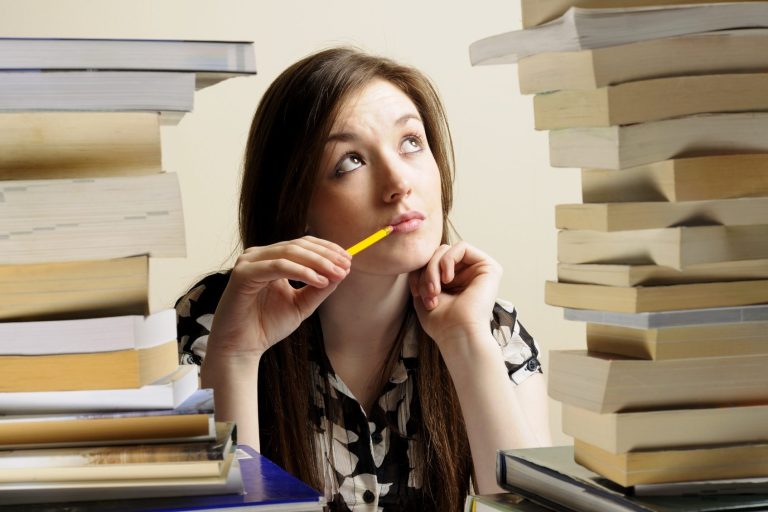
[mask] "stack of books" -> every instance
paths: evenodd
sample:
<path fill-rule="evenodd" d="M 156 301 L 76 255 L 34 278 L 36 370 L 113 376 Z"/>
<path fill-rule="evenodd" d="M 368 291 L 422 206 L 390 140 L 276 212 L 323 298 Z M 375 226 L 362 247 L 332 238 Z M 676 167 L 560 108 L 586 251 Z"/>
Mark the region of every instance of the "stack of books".
<path fill-rule="evenodd" d="M 575 438 L 574 460 L 622 487 L 768 477 L 768 436 L 763 423 L 768 417 L 768 306 L 768 262 L 768 117 L 766 57 L 768 2 L 677 2 L 665 0 L 628 0 L 615 9 L 598 0 L 523 0 L 524 29 L 473 42 L 469 53 L 474 64 L 518 62 L 521 92 L 533 95 L 537 129 L 550 130 L 550 162 L 552 166 L 582 168 L 582 204 L 557 205 L 558 280 L 546 283 L 546 303 L 566 308 L 566 318 L 587 322 L 587 351 L 550 351 L 549 394 L 563 403 L 563 431 Z"/>
<path fill-rule="evenodd" d="M 148 258 L 185 256 L 184 226 L 177 176 L 161 169 L 160 122 L 176 123 L 192 107 L 195 90 L 232 76 L 254 74 L 253 53 L 250 43 L 117 40 L 0 39 L 0 414 L 0 504 L 11 504 L 242 492 L 233 423 L 215 423 L 212 391 L 199 389 L 197 367 L 178 364 L 175 311 L 148 312 Z"/>

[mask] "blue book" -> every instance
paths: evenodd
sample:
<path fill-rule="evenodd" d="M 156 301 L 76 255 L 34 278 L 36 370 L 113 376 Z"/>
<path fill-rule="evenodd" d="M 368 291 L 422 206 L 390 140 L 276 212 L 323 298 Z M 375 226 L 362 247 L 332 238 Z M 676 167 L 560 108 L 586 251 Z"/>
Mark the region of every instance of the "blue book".
<path fill-rule="evenodd" d="M 321 494 L 284 470 L 248 446 L 239 445 L 237 449 L 237 463 L 242 476 L 243 492 L 226 494 L 173 497 L 67 502 L 40 504 L 27 504 L 11 506 L 0 506 L 0 512 L 18 511 L 31 512 L 126 512 L 151 511 L 165 512 L 242 511 L 258 511 L 263 509 L 276 512 L 309 512 L 322 511 L 326 501 Z M 130 494 L 131 498 L 148 495 L 140 488 L 134 488 Z M 0 503 L 7 502 L 0 486 Z M 194 487 L 189 488 L 190 493 L 195 492 Z M 110 489 L 105 489 L 104 494 L 110 493 Z"/>

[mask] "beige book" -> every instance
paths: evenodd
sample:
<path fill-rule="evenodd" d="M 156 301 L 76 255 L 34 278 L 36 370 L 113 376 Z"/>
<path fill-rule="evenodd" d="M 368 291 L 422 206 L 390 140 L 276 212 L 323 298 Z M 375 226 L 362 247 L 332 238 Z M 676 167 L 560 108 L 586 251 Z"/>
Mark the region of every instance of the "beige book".
<path fill-rule="evenodd" d="M 558 18 L 571 7 L 592 8 L 617 8 L 688 4 L 711 3 L 711 0 L 521 0 L 522 17 L 524 28 L 536 26 Z M 717 0 L 721 2 L 738 1 L 742 0 Z"/>
<path fill-rule="evenodd" d="M 161 172 L 160 116 L 155 113 L 135 113 L 37 112 L 33 113 L 5 113 L 0 116 L 0 180 L 22 180 L 76 178 L 154 174 Z"/>
<path fill-rule="evenodd" d="M 139 314 L 148 314 L 148 256 L 143 256 L 102 260 L 88 260 L 68 262 L 8 265 L 0 265 L 0 320 L 32 320 L 74 318 Z"/>
<path fill-rule="evenodd" d="M 591 90 L 567 90 L 535 95 L 534 100 L 535 126 L 536 130 L 547 130 L 582 127 L 604 127 L 647 122 L 705 113 L 768 111 L 768 95 L 764 94 L 768 86 L 768 73 L 752 74 L 729 74 L 671 77 L 639 81 L 609 86 Z"/>
<path fill-rule="evenodd" d="M 588 323 L 586 333 L 588 350 L 644 359 L 661 360 L 702 357 L 719 357 L 733 355 L 768 354 L 768 322 L 744 322 L 727 324 L 694 325 L 654 329 L 641 329 L 603 324 Z"/>
<path fill-rule="evenodd" d="M 671 449 L 701 445 L 748 443 L 768 443 L 768 430 L 764 429 L 768 421 L 768 405 L 733 407 L 680 409 L 602 414 L 566 404 L 562 406 L 562 427 L 564 433 L 613 454 L 624 453 L 629 451 Z"/>
<path fill-rule="evenodd" d="M 184 229 L 180 194 L 177 176 L 172 173 L 160 173 L 155 175 L 62 180 L 0 181 L 0 194 L 5 199 L 0 204 L 0 264 L 18 264 L 114 258 L 146 253 L 156 257 L 183 257 L 185 253 Z"/>
<path fill-rule="evenodd" d="M 768 66 L 768 55 L 763 51 L 768 41 L 768 29 L 742 29 L 738 30 L 709 32 L 669 38 L 665 38 L 573 52 L 554 52 L 538 54 L 520 59 L 518 63 L 519 86 L 522 94 L 534 94 L 558 90 L 588 90 L 622 83 L 674 76 L 763 72 Z"/>
<path fill-rule="evenodd" d="M 745 198 L 676 202 L 646 202 L 563 204 L 556 206 L 556 228 L 561 229 L 607 231 L 619 231 L 652 229 L 681 226 L 719 225 L 730 226 L 758 225 L 768 221 L 768 197 L 762 198 Z"/>
<path fill-rule="evenodd" d="M 178 350 L 177 343 L 175 339 L 146 348 L 115 351 L 72 354 L 38 355 L 0 355 L 0 392 L 32 392 L 122 389 L 137 388 L 150 384 L 171 373 L 178 368 Z"/>
<path fill-rule="evenodd" d="M 669 202 L 768 196 L 768 154 L 745 154 L 741 155 L 721 155 L 667 160 L 650 164 L 619 170 L 597 169 L 581 169 L 583 203 L 669 201 Z"/>
<path fill-rule="evenodd" d="M 757 304 L 768 302 L 768 280 L 741 281 L 636 287 L 626 287 L 565 283 L 547 281 L 545 289 L 545 302 L 550 305 L 570 308 L 631 313 L 710 308 Z"/>
<path fill-rule="evenodd" d="M 662 361 L 645 360 L 601 353 L 591 353 L 584 350 L 551 350 L 550 355 L 550 366 L 548 384 L 549 396 L 558 401 L 599 413 L 675 408 L 710 407 L 760 404 L 768 402 L 768 355 L 729 356 L 709 358 L 678 359 Z"/>
<path fill-rule="evenodd" d="M 575 264 L 558 263 L 558 282 L 615 286 L 648 286 L 727 281 L 744 281 L 758 279 L 768 279 L 768 259 L 731 261 L 692 265 L 682 270 L 656 265 Z"/>
<path fill-rule="evenodd" d="M 549 131 L 550 164 L 555 167 L 590 167 L 610 169 L 622 169 L 674 158 L 723 154 L 754 153 L 768 153 L 768 137 L 763 136 L 768 130 L 768 113 L 727 113 L 723 114 L 704 114 L 631 125 L 596 128 L 571 128 Z"/>
<path fill-rule="evenodd" d="M 768 225 L 749 226 L 702 226 L 608 232 L 584 230 L 561 230 L 558 234 L 558 260 L 562 263 L 599 263 L 641 265 L 650 264 L 666 266 L 681 270 L 693 265 L 719 262 L 763 259 L 768 258 Z"/>
<path fill-rule="evenodd" d="M 573 442 L 576 462 L 601 475 L 625 487 L 641 484 L 646 484 L 764 477 L 768 476 L 768 444 L 745 444 L 650 451 L 633 452 L 614 454 L 577 439 Z"/>

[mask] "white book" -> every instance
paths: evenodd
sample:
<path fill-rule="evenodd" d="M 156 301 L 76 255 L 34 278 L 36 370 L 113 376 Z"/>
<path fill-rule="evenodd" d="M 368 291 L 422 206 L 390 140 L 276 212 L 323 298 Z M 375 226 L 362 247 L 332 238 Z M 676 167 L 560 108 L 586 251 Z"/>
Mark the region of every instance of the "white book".
<path fill-rule="evenodd" d="M 131 315 L 114 317 L 28 322 L 8 322 L 0 323 L 0 355 L 37 355 L 105 352 L 149 348 L 176 339 L 176 319 L 175 310 L 167 309 L 148 316 Z"/>
<path fill-rule="evenodd" d="M 225 41 L 144 40 L 136 39 L 67 39 L 45 38 L 0 38 L 0 69 L 11 70 L 117 70 L 174 71 L 195 72 L 198 88 L 204 87 L 233 76 L 242 75 L 251 75 L 256 73 L 253 42 Z"/>
<path fill-rule="evenodd" d="M 626 313 L 582 309 L 564 308 L 564 318 L 568 320 L 641 329 L 649 329 L 708 324 L 722 324 L 748 322 L 763 322 L 768 321 L 768 305 L 752 305 L 746 306 L 667 311 L 661 312 Z"/>
<path fill-rule="evenodd" d="M 689 34 L 740 28 L 768 27 L 768 2 L 736 2 L 703 4 L 623 8 L 587 9 L 572 7 L 561 17 L 541 26 L 508 32 L 478 40 L 470 45 L 470 60 L 473 65 L 515 63 L 520 58 L 546 52 L 562 52 L 604 47 Z"/>
<path fill-rule="evenodd" d="M 198 372 L 198 365 L 180 365 L 175 372 L 151 384 L 139 388 L 125 389 L 87 390 L 44 392 L 10 392 L 0 393 L 0 410 L 5 414 L 25 414 L 112 411 L 126 411 L 144 409 L 172 409 L 177 407 L 199 389 Z"/>
<path fill-rule="evenodd" d="M 191 73 L 165 72 L 55 71 L 35 71 L 15 72 L 0 72 L 0 112 L 61 111 L 134 111 L 157 112 L 192 112 L 195 88 L 195 75 Z"/>
<path fill-rule="evenodd" d="M 181 200 L 177 176 L 173 172 L 141 176 L 80 179 L 0 181 L 0 259 L 0 264 L 13 264 L 115 258 L 147 253 L 154 257 L 183 257 L 186 253 Z"/>

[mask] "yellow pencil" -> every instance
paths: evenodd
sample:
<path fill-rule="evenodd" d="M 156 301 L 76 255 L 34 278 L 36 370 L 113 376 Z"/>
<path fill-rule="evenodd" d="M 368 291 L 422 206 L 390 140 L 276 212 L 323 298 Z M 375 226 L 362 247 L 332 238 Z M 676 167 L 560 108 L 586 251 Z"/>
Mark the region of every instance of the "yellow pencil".
<path fill-rule="evenodd" d="M 371 235 L 347 249 L 347 250 L 352 256 L 367 248 L 384 238 L 393 232 L 394 228 L 392 226 L 388 226 L 384 228 L 377 231 Z"/>

